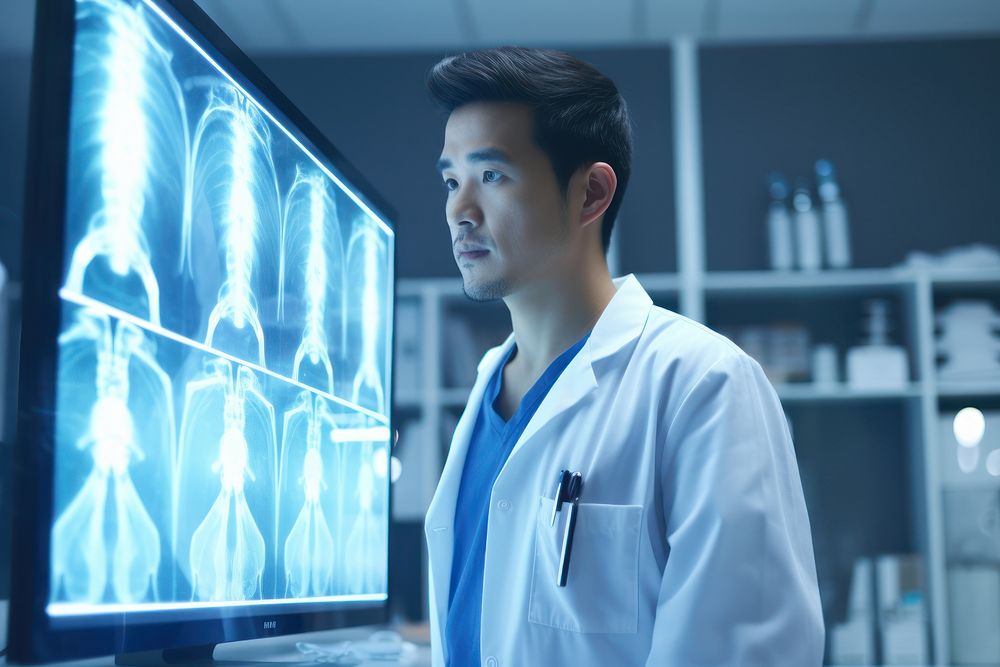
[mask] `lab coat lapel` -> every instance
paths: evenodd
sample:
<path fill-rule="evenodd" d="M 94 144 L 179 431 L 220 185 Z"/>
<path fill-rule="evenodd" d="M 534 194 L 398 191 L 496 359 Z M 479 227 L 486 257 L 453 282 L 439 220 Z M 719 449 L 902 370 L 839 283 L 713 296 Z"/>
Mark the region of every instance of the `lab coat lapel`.
<path fill-rule="evenodd" d="M 614 281 L 617 288 L 617 292 L 596 323 L 588 340 L 555 382 L 526 427 L 511 453 L 509 461 L 549 423 L 558 416 L 577 405 L 589 394 L 598 388 L 603 360 L 616 354 L 638 338 L 644 328 L 653 302 L 632 274 Z"/>
<path fill-rule="evenodd" d="M 449 452 L 436 490 L 425 517 L 425 530 L 431 567 L 430 578 L 431 593 L 436 603 L 431 605 L 432 612 L 436 612 L 437 630 L 444 631 L 449 594 L 454 542 L 454 521 L 457 498 L 465 462 L 480 405 L 490 378 L 500 362 L 513 344 L 512 334 L 502 345 L 484 356 L 478 367 L 478 375 L 461 418 L 456 427 Z"/>
<path fill-rule="evenodd" d="M 497 365 L 513 344 L 512 334 L 505 342 L 485 355 L 479 364 L 477 379 L 471 391 L 464 411 L 456 427 L 444 468 L 440 477 L 436 491 L 428 510 L 425 521 L 431 528 L 443 526 L 451 527 L 454 521 L 455 507 L 465 461 L 481 403 L 488 383 Z"/>

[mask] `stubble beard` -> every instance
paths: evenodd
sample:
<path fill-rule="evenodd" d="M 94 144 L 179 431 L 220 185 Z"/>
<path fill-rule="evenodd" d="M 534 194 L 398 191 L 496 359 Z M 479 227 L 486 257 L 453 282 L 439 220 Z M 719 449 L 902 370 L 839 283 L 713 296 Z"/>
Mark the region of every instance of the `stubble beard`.
<path fill-rule="evenodd" d="M 466 297 L 472 301 L 477 302 L 489 302 L 499 300 L 508 295 L 510 291 L 508 283 L 502 278 L 492 280 L 475 282 L 465 279 L 463 281 L 463 290 Z"/>

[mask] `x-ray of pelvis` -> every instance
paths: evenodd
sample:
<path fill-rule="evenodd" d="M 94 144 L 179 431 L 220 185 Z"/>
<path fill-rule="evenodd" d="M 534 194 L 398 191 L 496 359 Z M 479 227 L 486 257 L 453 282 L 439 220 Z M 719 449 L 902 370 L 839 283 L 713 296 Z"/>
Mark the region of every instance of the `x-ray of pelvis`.
<path fill-rule="evenodd" d="M 60 371 L 64 378 L 91 378 L 92 388 L 80 386 L 78 391 L 62 398 L 60 408 L 75 414 L 78 423 L 88 425 L 74 445 L 90 461 L 67 458 L 63 469 L 77 474 L 57 476 L 57 515 L 52 532 L 52 595 L 77 602 L 135 602 L 158 598 L 157 583 L 161 560 L 161 530 L 140 497 L 133 479 L 133 468 L 147 462 L 143 483 L 147 489 L 170 485 L 170 463 L 173 441 L 172 408 L 169 379 L 155 360 L 152 345 L 135 325 L 120 321 L 115 328 L 108 316 L 79 310 L 75 324 L 58 338 L 64 358 Z M 73 493 L 67 486 L 80 479 L 84 481 L 68 503 L 62 502 Z M 89 474 L 80 474 L 89 466 Z"/>
<path fill-rule="evenodd" d="M 187 387 L 181 430 L 178 463 L 179 476 L 175 492 L 176 539 L 175 552 L 189 582 L 192 600 L 238 600 L 272 596 L 274 592 L 273 576 L 265 577 L 266 565 L 275 561 L 273 488 L 275 483 L 277 450 L 274 408 L 264 395 L 255 374 L 248 368 L 217 359 L 207 362 L 204 377 L 190 382 Z"/>
<path fill-rule="evenodd" d="M 326 332 L 343 314 L 341 293 L 344 288 L 344 256 L 335 201 L 328 189 L 328 178 L 319 171 L 307 171 L 298 166 L 295 179 L 286 198 L 282 228 L 279 304 L 281 318 L 286 316 L 286 300 L 298 305 L 294 319 L 303 322 L 302 338 L 294 357 L 292 375 L 294 379 L 334 394 L 334 371 Z"/>
<path fill-rule="evenodd" d="M 352 499 L 356 502 L 354 515 L 346 542 L 344 571 L 347 582 L 347 590 L 352 593 L 365 593 L 377 591 L 384 585 L 385 576 L 384 561 L 379 557 L 387 548 L 385 529 L 387 508 L 381 482 L 377 483 L 373 464 L 376 444 L 372 442 L 347 443 L 359 456 L 355 457 L 356 483 Z"/>
<path fill-rule="evenodd" d="M 335 423 L 325 399 L 303 390 L 299 395 L 293 407 L 285 413 L 282 437 L 283 446 L 279 476 L 278 510 L 279 514 L 279 531 L 283 545 L 281 554 L 286 597 L 300 597 L 329 595 L 335 592 L 336 547 L 329 520 L 336 516 L 333 489 L 340 485 L 337 451 L 338 447 L 329 437 Z"/>
<path fill-rule="evenodd" d="M 260 279 L 263 249 L 278 249 L 281 208 L 278 182 L 271 150 L 271 133 L 262 113 L 243 93 L 229 85 L 214 85 L 209 92 L 209 102 L 195 129 L 191 155 L 192 163 L 188 169 L 187 197 L 182 232 L 181 268 L 191 270 L 192 230 L 197 214 L 191 207 L 195 199 L 208 201 L 224 268 L 224 278 L 208 320 L 206 344 L 239 356 L 255 352 L 259 365 L 265 365 L 265 343 L 254 283 Z"/>
<path fill-rule="evenodd" d="M 82 0 L 78 18 L 82 25 L 102 24 L 103 29 L 82 30 L 76 55 L 73 132 L 95 137 L 93 141 L 74 143 L 71 164 L 83 167 L 70 179 L 73 207 L 89 216 L 85 233 L 73 250 L 65 285 L 67 289 L 78 294 L 87 293 L 156 324 L 160 324 L 160 288 L 152 266 L 144 219 L 165 214 L 158 207 L 158 200 L 181 200 L 184 166 L 188 152 L 188 134 L 184 98 L 171 68 L 171 54 L 161 47 L 146 20 L 144 7 L 110 0 Z"/>

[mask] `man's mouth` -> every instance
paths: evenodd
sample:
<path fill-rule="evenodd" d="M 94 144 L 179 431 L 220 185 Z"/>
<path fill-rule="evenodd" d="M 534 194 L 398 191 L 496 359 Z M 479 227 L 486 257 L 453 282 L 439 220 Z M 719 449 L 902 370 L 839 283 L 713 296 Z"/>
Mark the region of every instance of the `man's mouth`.
<path fill-rule="evenodd" d="M 488 249 L 482 246 L 467 242 L 459 242 L 455 244 L 456 259 L 461 260 L 474 260 L 482 258 L 489 253 Z"/>

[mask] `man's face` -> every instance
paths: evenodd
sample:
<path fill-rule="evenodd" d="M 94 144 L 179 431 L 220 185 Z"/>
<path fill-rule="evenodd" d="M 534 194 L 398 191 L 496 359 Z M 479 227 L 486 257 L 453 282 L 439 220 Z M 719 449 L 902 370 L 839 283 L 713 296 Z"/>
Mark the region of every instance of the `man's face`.
<path fill-rule="evenodd" d="M 447 124 L 439 168 L 447 190 L 446 216 L 452 238 L 454 255 L 463 277 L 465 291 L 469 298 L 482 301 L 502 298 L 557 269 L 555 265 L 565 253 L 569 233 L 563 197 L 548 156 L 533 142 L 534 114 L 529 106 L 516 103 L 482 102 L 461 106 L 451 114 Z"/>

